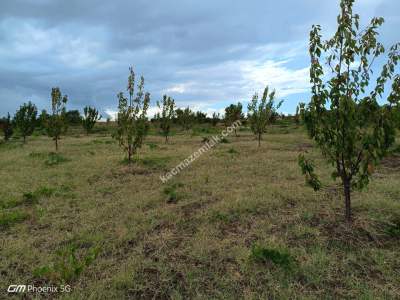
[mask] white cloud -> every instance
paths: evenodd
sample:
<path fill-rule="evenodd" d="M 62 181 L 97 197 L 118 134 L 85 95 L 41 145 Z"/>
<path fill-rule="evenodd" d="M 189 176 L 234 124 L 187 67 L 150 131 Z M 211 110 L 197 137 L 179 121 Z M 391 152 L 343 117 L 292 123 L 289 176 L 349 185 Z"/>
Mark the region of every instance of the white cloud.
<path fill-rule="evenodd" d="M 189 83 L 180 83 L 182 84 L 177 84 L 170 87 L 165 90 L 165 93 L 175 93 L 182 94 L 186 91 L 187 91 L 191 84 Z"/>
<path fill-rule="evenodd" d="M 261 93 L 265 86 L 268 85 L 277 91 L 277 96 L 284 97 L 292 94 L 305 93 L 309 88 L 309 69 L 308 67 L 296 69 L 297 68 L 291 68 L 287 66 L 290 61 L 278 61 L 268 60 L 263 62 L 251 61 L 243 62 L 240 68 L 244 81 L 247 82 L 246 87 L 254 92 L 259 92 Z"/>

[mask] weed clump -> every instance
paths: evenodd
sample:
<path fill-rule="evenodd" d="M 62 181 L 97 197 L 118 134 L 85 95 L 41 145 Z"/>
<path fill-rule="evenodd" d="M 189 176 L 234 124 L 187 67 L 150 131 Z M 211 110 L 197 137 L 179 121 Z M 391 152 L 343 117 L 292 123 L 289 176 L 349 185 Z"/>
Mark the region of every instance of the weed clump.
<path fill-rule="evenodd" d="M 400 238 L 400 219 L 398 219 L 396 220 L 390 224 L 386 226 L 385 230 L 384 230 L 387 235 L 394 238 Z"/>
<path fill-rule="evenodd" d="M 239 152 L 233 148 L 230 148 L 228 151 L 228 153 L 233 154 L 239 154 Z"/>
<path fill-rule="evenodd" d="M 68 159 L 63 156 L 59 154 L 54 152 L 50 152 L 46 161 L 45 160 L 45 165 L 48 166 L 54 166 L 62 163 L 67 162 L 70 160 Z"/>
<path fill-rule="evenodd" d="M 164 188 L 163 192 L 167 197 L 167 203 L 176 203 L 178 199 L 177 188 L 182 187 L 183 187 L 183 184 L 181 183 L 174 183 Z"/>
<path fill-rule="evenodd" d="M 23 203 L 28 204 L 37 204 L 42 197 L 50 197 L 54 194 L 55 190 L 51 188 L 45 187 L 41 187 L 36 190 L 32 192 L 28 192 L 23 194 L 22 201 Z"/>
<path fill-rule="evenodd" d="M 250 257 L 253 261 L 260 263 L 266 263 L 271 262 L 276 265 L 277 265 L 286 269 L 290 268 L 293 262 L 293 259 L 289 253 L 285 250 L 281 250 L 263 247 L 264 246 L 255 245 L 251 248 L 251 252 Z"/>
<path fill-rule="evenodd" d="M 60 249 L 56 253 L 56 261 L 52 265 L 40 267 L 34 271 L 34 276 L 36 277 L 63 282 L 70 282 L 76 280 L 87 267 L 92 264 L 97 257 L 100 249 L 96 247 L 91 248 L 79 256 L 77 252 L 78 248 L 75 244 L 72 244 Z"/>

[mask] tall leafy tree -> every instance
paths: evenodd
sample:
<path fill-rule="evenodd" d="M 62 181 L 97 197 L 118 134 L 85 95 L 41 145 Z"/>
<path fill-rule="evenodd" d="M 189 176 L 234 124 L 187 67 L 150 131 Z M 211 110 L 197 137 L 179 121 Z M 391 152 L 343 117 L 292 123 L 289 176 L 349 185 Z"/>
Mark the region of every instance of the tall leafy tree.
<path fill-rule="evenodd" d="M 156 115 L 156 118 L 159 122 L 159 124 L 161 131 L 165 138 L 165 143 L 168 143 L 168 135 L 169 137 L 172 122 L 175 115 L 175 102 L 173 98 L 169 97 L 165 94 L 163 97 L 162 103 L 161 103 L 157 101 L 157 105 L 161 112 Z"/>
<path fill-rule="evenodd" d="M 321 149 L 323 154 L 334 167 L 333 178 L 340 178 L 343 187 L 345 203 L 345 219 L 350 222 L 352 216 L 351 205 L 351 190 L 355 188 L 363 188 L 368 184 L 372 169 L 386 155 L 388 147 L 394 142 L 393 117 L 393 108 L 399 106 L 400 93 L 399 76 L 395 74 L 395 69 L 400 57 L 399 53 L 400 45 L 396 44 L 390 48 L 387 60 L 377 78 L 375 84 L 370 84 L 371 80 L 374 62 L 385 52 L 384 46 L 377 40 L 378 34 L 378 29 L 384 22 L 383 18 L 373 18 L 368 26 L 360 31 L 359 22 L 359 16 L 353 13 L 354 0 L 342 0 L 340 4 L 341 12 L 337 19 L 338 23 L 336 32 L 332 38 L 322 42 L 321 33 L 321 28 L 318 24 L 313 26 L 310 35 L 310 48 L 311 64 L 310 73 L 312 88 L 312 98 L 306 112 L 305 120 L 309 133 Z M 317 188 L 319 182 L 314 173 L 312 164 L 302 154 L 299 159 L 303 172 L 307 177 L 310 184 Z M 379 106 L 379 100 L 389 94 L 387 107 Z M 385 85 L 393 79 L 392 90 L 385 92 Z"/>
<path fill-rule="evenodd" d="M 119 103 L 117 119 L 117 130 L 113 137 L 118 140 L 119 144 L 127 154 L 129 163 L 131 162 L 133 156 L 142 145 L 144 139 L 148 132 L 149 126 L 146 114 L 149 106 L 150 98 L 150 94 L 144 91 L 144 80 L 143 75 L 137 85 L 137 91 L 135 95 L 135 74 L 132 67 L 129 68 L 130 73 L 128 79 L 128 83 L 127 90 L 129 94 L 129 99 L 124 96 L 123 92 L 121 92 L 117 95 Z"/>
<path fill-rule="evenodd" d="M 232 104 L 225 108 L 225 122 L 226 126 L 230 126 L 235 122 L 238 120 L 242 120 L 244 117 L 243 113 L 242 112 L 242 105 L 239 101 L 236 105 L 234 104 Z M 235 136 L 237 136 L 237 133 L 236 128 L 235 126 L 234 133 L 235 131 Z"/>
<path fill-rule="evenodd" d="M 261 144 L 262 134 L 266 132 L 267 125 L 272 122 L 277 110 L 281 105 L 284 101 L 281 101 L 277 104 L 275 104 L 275 91 L 268 92 L 270 87 L 266 86 L 261 100 L 256 92 L 253 97 L 251 101 L 248 105 L 248 120 L 250 124 L 252 132 L 257 136 L 258 144 L 259 148 Z"/>
<path fill-rule="evenodd" d="M 23 138 L 24 144 L 26 141 L 26 137 L 31 135 L 35 129 L 37 113 L 37 109 L 35 105 L 33 103 L 29 102 L 28 103 L 24 103 L 17 111 L 15 115 L 14 120 L 16 127 L 22 136 Z"/>
<path fill-rule="evenodd" d="M 11 118 L 9 113 L 8 113 L 6 118 L 4 118 L 1 120 L 0 121 L 0 127 L 2 128 L 4 136 L 4 140 L 7 141 L 10 139 L 13 134 L 13 126 Z"/>
<path fill-rule="evenodd" d="M 51 108 L 52 106 L 51 115 L 47 116 L 46 127 L 47 133 L 49 137 L 54 138 L 56 151 L 58 151 L 58 142 L 62 134 L 65 134 L 68 128 L 68 124 L 66 116 L 66 104 L 69 98 L 65 95 L 63 96 L 59 87 L 54 87 L 56 88 L 52 88 L 51 95 Z"/>
<path fill-rule="evenodd" d="M 91 132 L 95 125 L 97 121 L 101 119 L 101 116 L 96 108 L 88 106 L 87 105 L 84 109 L 84 115 L 82 119 L 82 125 L 87 134 L 89 134 Z"/>

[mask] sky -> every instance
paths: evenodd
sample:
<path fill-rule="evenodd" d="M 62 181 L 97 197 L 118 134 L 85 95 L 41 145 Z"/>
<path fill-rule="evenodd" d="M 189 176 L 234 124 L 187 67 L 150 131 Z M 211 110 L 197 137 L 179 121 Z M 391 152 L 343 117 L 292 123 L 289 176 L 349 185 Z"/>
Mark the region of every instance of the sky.
<path fill-rule="evenodd" d="M 10 111 L 12 115 L 23 102 L 32 101 L 41 109 L 50 109 L 50 89 L 58 85 L 69 98 L 67 108 L 83 110 L 83 106 L 90 105 L 99 109 L 104 117 L 113 116 L 117 108 L 117 93 L 126 89 L 129 66 L 133 66 L 137 74 L 145 77 L 145 90 L 151 93 L 150 115 L 156 111 L 156 101 L 166 94 L 174 98 L 178 107 L 190 106 L 194 110 L 201 110 L 208 113 L 222 112 L 227 105 L 241 101 L 245 107 L 255 92 L 261 93 L 267 84 L 276 90 L 278 98 L 284 100 L 280 112 L 293 114 L 298 102 L 307 102 L 309 98 L 309 70 L 308 37 L 312 24 L 320 24 L 327 38 L 335 29 L 339 0 L 249 0 L 245 1 L 229 0 L 120 0 L 106 1 L 84 0 L 0 0 L 0 117 Z M 383 45 L 388 46 L 400 40 L 400 0 L 357 0 L 354 10 L 365 24 L 373 16 L 383 16 L 386 21 L 380 32 Z"/>

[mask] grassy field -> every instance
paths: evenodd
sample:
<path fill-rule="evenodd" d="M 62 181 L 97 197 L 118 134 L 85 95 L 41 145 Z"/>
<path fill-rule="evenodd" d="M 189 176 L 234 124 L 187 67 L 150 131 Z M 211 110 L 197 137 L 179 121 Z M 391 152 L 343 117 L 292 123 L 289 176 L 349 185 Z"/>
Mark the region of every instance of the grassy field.
<path fill-rule="evenodd" d="M 164 145 L 162 137 L 154 134 L 148 137 L 134 165 L 126 165 L 120 148 L 109 135 L 100 133 L 88 136 L 78 132 L 61 139 L 59 154 L 53 154 L 53 142 L 45 136 L 30 137 L 24 147 L 17 141 L 0 145 L 0 299 L 6 296 L 8 284 L 71 285 L 71 292 L 46 295 L 42 297 L 69 299 L 275 299 L 299 298 L 316 299 L 336 298 L 400 299 L 400 154 L 395 152 L 376 170 L 372 181 L 366 190 L 353 193 L 354 223 L 350 226 L 344 224 L 342 192 L 338 182 L 334 183 L 330 178 L 331 166 L 327 165 L 302 128 L 278 125 L 270 129 L 259 148 L 252 134 L 245 130 L 239 131 L 239 137 L 230 136 L 227 143 L 219 144 L 165 185 L 158 178 L 200 147 L 203 134 L 193 135 L 177 133 Z M 297 164 L 297 155 L 307 150 L 318 166 L 317 171 L 325 185 L 317 194 L 307 187 Z M 24 294 L 27 299 L 40 296 L 36 294 Z"/>

